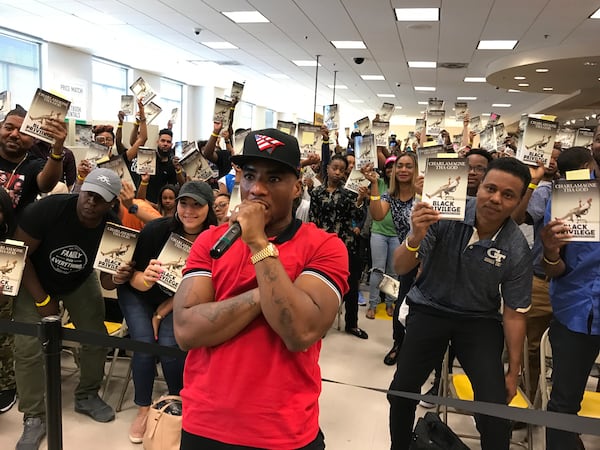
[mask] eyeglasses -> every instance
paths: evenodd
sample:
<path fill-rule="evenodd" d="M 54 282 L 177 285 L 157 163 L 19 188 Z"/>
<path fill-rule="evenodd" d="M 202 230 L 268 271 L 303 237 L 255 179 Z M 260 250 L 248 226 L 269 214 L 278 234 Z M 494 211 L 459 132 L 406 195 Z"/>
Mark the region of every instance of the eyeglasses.
<path fill-rule="evenodd" d="M 230 203 L 224 202 L 220 203 L 216 203 L 213 205 L 214 209 L 221 209 L 226 208 L 230 205 L 228 204 Z"/>
<path fill-rule="evenodd" d="M 469 164 L 468 168 L 469 172 L 472 171 L 480 174 L 485 173 L 485 172 L 487 168 L 483 166 L 470 166 Z"/>
<path fill-rule="evenodd" d="M 113 143 L 114 141 L 111 137 L 97 136 L 95 140 L 97 143 L 105 145 L 107 143 Z"/>

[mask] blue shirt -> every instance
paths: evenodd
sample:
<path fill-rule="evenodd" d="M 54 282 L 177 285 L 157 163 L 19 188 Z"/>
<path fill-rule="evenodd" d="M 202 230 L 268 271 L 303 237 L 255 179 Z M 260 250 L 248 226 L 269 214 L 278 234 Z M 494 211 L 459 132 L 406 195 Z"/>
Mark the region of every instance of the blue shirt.
<path fill-rule="evenodd" d="M 532 269 L 531 252 L 524 236 L 514 221 L 510 218 L 492 238 L 471 242 L 475 224 L 476 199 L 468 198 L 464 221 L 442 220 L 430 226 L 426 236 L 420 245 L 419 258 L 422 262 L 423 271 L 407 295 L 409 304 L 431 307 L 441 312 L 468 317 L 481 317 L 501 319 L 500 308 L 502 300 L 506 306 L 519 312 L 526 312 L 529 308 L 531 299 Z"/>
<path fill-rule="evenodd" d="M 531 223 L 527 222 L 533 225 L 534 239 L 532 250 L 532 254 L 534 265 L 534 273 L 541 276 L 545 275 L 544 269 L 541 265 L 541 261 L 543 249 L 540 233 L 544 225 L 544 217 L 547 204 L 551 196 L 552 190 L 552 183 L 548 181 L 541 181 L 538 186 L 533 192 L 530 198 L 527 209 L 527 213 L 531 219 Z"/>
<path fill-rule="evenodd" d="M 561 255 L 566 267 L 564 273 L 560 276 L 552 279 L 550 283 L 550 296 L 554 318 L 573 332 L 595 335 L 600 335 L 600 242 L 571 242 L 562 248 Z M 551 201 L 549 201 L 546 210 L 545 223 L 550 222 L 551 212 Z"/>

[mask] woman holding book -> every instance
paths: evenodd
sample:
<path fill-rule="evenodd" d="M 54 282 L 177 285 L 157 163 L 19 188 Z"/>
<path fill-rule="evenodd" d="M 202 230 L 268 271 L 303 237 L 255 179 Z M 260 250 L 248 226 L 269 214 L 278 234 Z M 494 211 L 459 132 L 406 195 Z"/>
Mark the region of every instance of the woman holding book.
<path fill-rule="evenodd" d="M 422 195 L 423 177 L 419 175 L 417 156 L 415 152 L 402 152 L 395 160 L 390 178 L 390 184 L 388 192 L 381 192 L 376 173 L 371 164 L 360 170 L 370 182 L 370 198 L 369 209 L 374 221 L 383 220 L 390 211 L 399 243 L 404 240 L 410 229 L 410 218 L 412 207 L 416 197 Z M 392 348 L 384 358 L 384 363 L 388 365 L 394 365 L 404 337 L 404 327 L 397 319 L 400 306 L 414 279 L 416 273 L 416 269 L 410 273 L 400 277 L 400 289 L 393 313 L 393 335 L 394 343 Z"/>
<path fill-rule="evenodd" d="M 174 335 L 172 312 L 173 292 L 157 284 L 168 262 L 157 259 L 172 232 L 191 242 L 211 225 L 216 225 L 217 221 L 213 208 L 213 191 L 206 182 L 189 181 L 183 185 L 176 199 L 176 213 L 171 217 L 163 217 L 147 223 L 140 233 L 133 258 L 137 269 L 132 276 L 129 283 L 120 287 L 118 293 L 119 304 L 129 328 L 131 339 L 147 342 L 156 342 L 161 345 L 177 347 Z M 141 443 L 146 426 L 147 415 L 151 404 L 155 369 L 155 355 L 135 352 L 132 359 L 132 368 L 134 388 L 134 402 L 140 409 L 129 430 L 129 437 L 132 443 Z M 178 395 L 183 383 L 184 357 L 159 357 L 170 395 Z"/>

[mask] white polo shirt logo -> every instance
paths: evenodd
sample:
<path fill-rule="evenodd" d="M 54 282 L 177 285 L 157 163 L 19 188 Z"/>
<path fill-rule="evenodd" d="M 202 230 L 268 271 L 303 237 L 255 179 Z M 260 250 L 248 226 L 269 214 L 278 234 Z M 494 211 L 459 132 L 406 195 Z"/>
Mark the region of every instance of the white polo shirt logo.
<path fill-rule="evenodd" d="M 488 256 L 484 257 L 484 261 L 497 267 L 501 267 L 504 259 L 506 259 L 506 255 L 504 254 L 498 249 L 492 247 L 487 250 L 487 255 Z"/>

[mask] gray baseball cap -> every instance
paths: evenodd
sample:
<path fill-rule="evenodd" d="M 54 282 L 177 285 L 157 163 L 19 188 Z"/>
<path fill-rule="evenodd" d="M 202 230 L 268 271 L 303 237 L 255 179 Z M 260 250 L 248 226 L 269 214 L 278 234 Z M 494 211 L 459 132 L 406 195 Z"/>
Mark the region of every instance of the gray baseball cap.
<path fill-rule="evenodd" d="M 112 170 L 104 168 L 97 168 L 90 172 L 85 179 L 85 180 L 81 187 L 81 191 L 87 191 L 94 192 L 102 196 L 106 202 L 110 202 L 116 198 L 120 193 L 122 186 L 119 176 Z"/>

